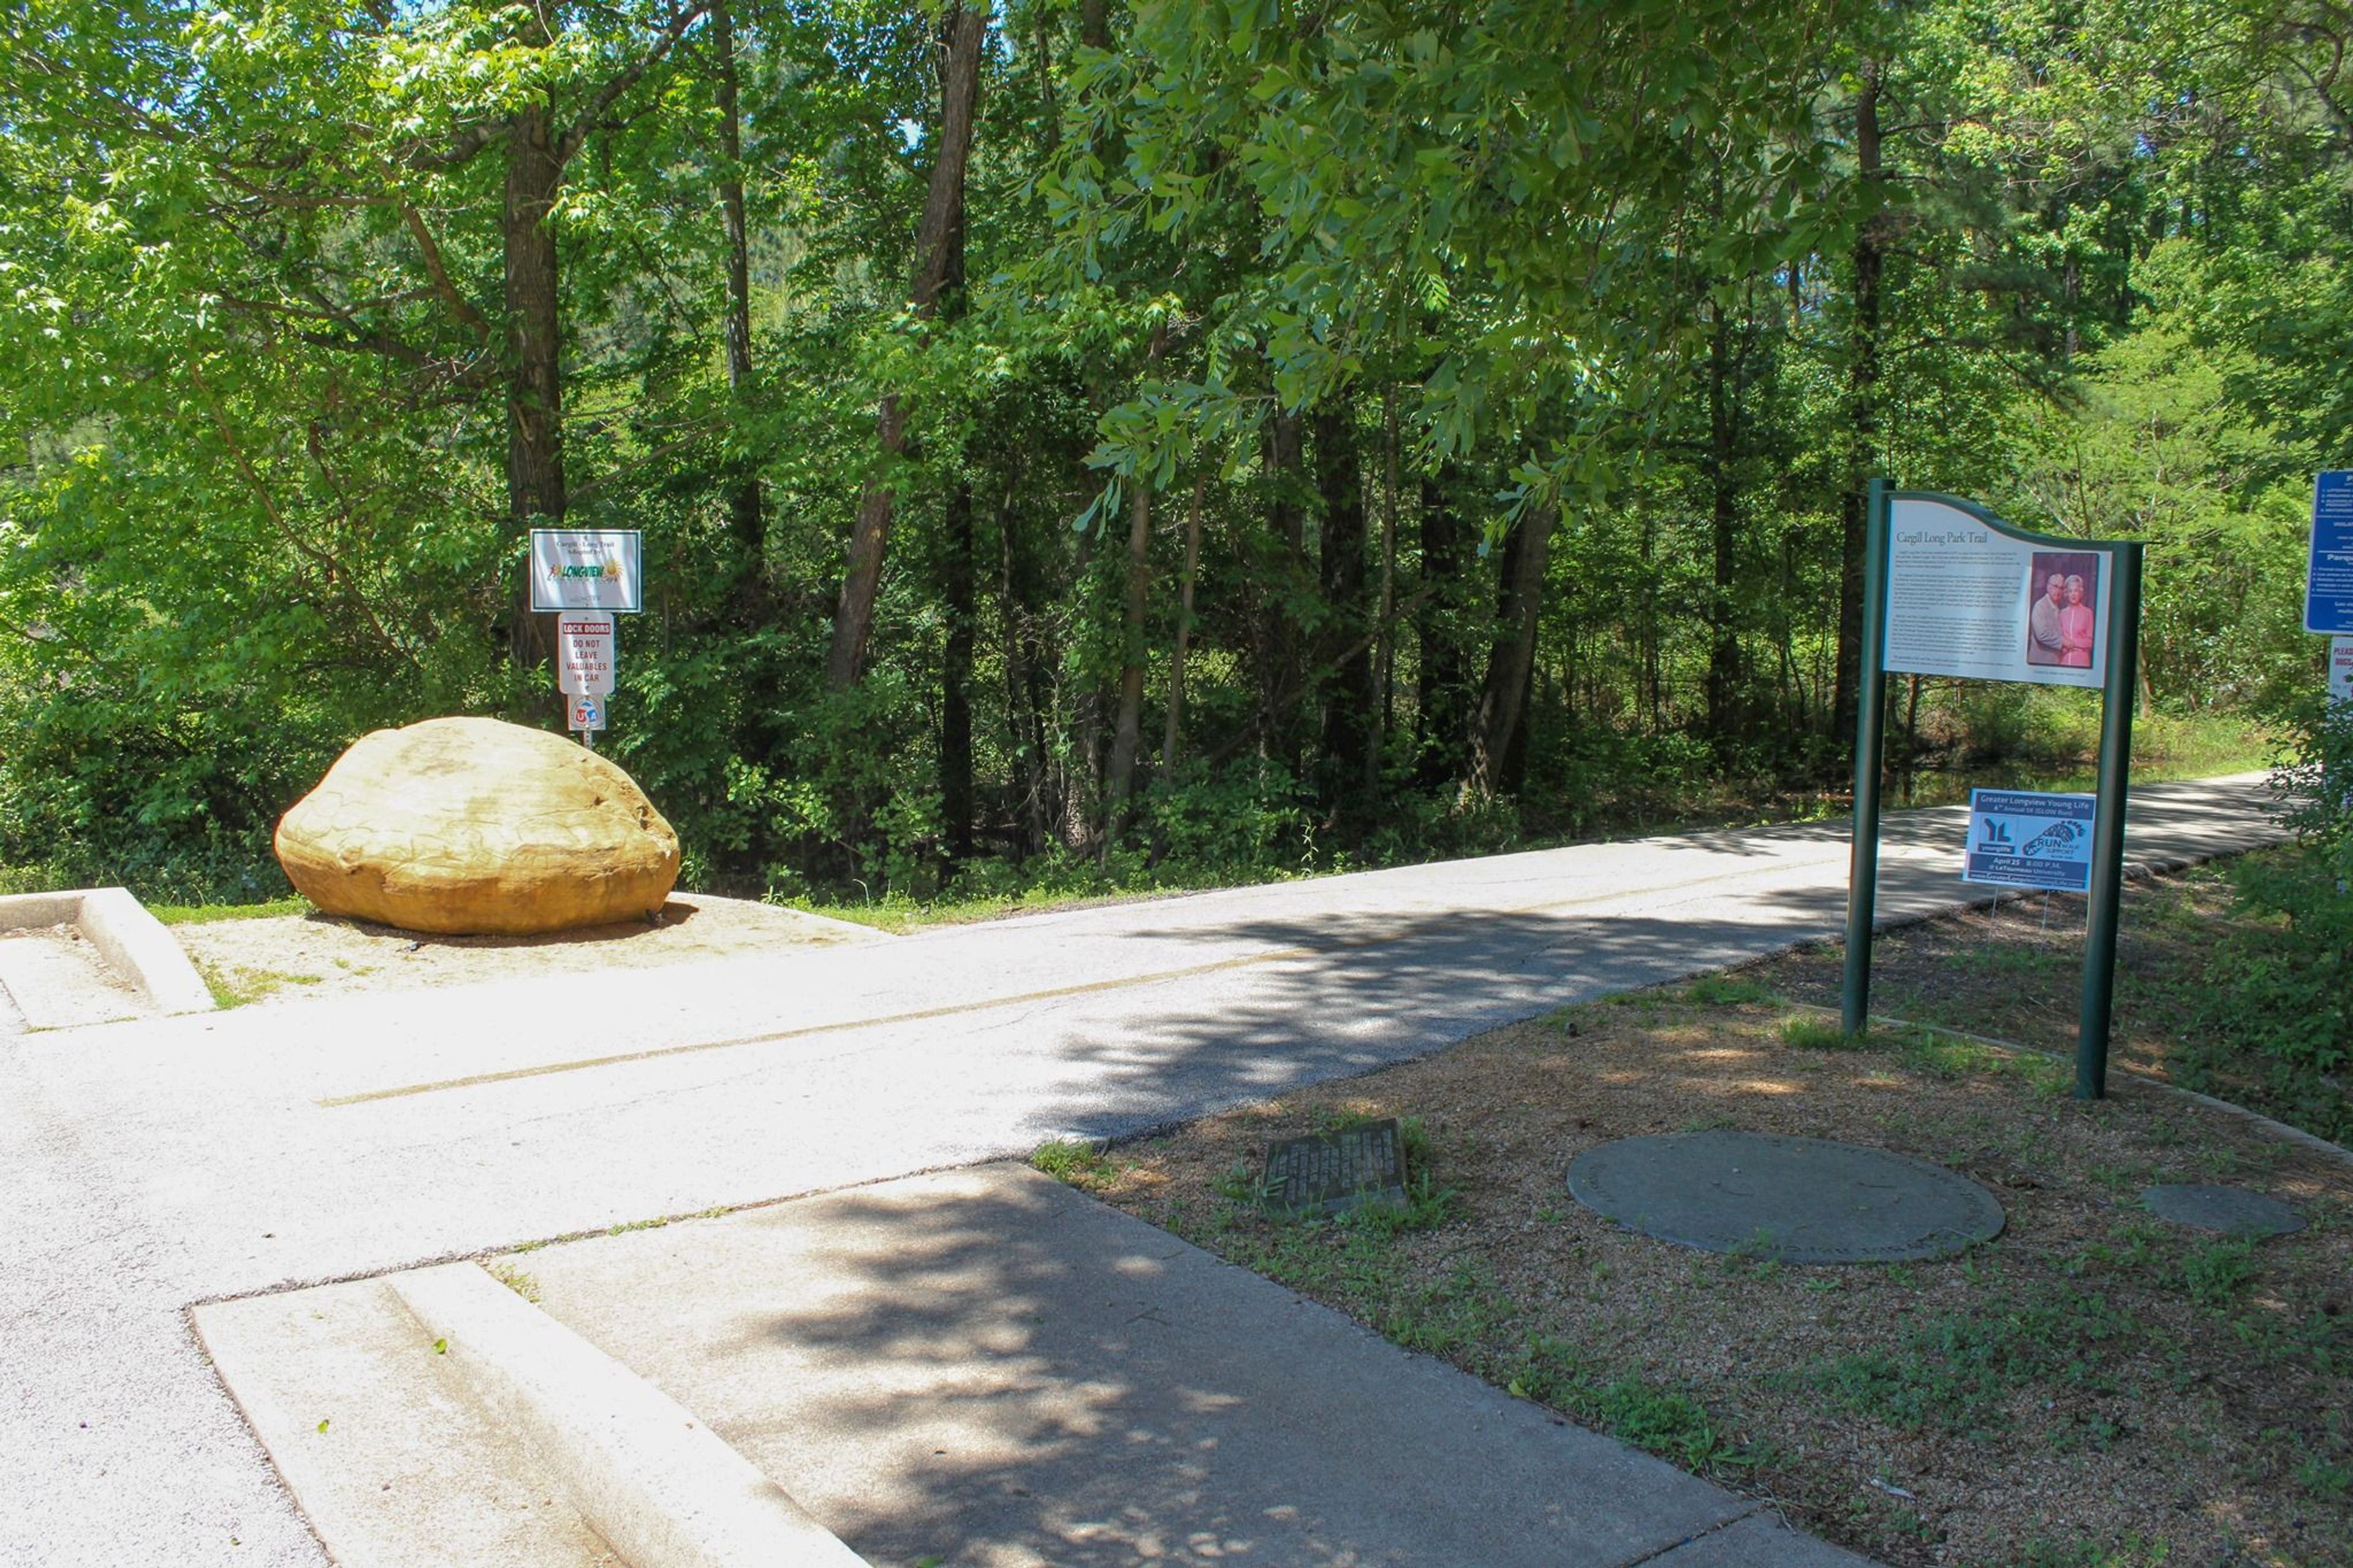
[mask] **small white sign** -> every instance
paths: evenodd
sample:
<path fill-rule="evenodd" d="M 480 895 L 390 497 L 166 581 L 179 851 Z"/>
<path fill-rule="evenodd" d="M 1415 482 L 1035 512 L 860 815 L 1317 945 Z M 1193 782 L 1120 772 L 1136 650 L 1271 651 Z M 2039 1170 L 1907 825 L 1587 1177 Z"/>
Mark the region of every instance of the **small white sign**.
<path fill-rule="evenodd" d="M 1973 789 L 1964 868 L 1964 881 L 2084 893 L 2090 889 L 2093 830 L 2096 818 L 2096 795 L 2049 794 Z"/>
<path fill-rule="evenodd" d="M 531 530 L 529 569 L 532 609 L 549 613 L 577 609 L 599 609 L 622 613 L 642 612 L 641 533 L 636 530 Z"/>
<path fill-rule="evenodd" d="M 615 689 L 617 639 L 613 613 L 600 610 L 560 612 L 556 623 L 556 661 L 560 691 L 572 695 L 608 695 Z"/>
<path fill-rule="evenodd" d="M 569 697 L 568 705 L 568 729 L 576 731 L 601 731 L 606 728 L 605 705 L 601 696 L 591 694 L 575 694 Z"/>
<path fill-rule="evenodd" d="M 2328 692 L 2331 701 L 2353 701 L 2353 636 L 2338 636 L 2332 638 L 2329 653 Z"/>

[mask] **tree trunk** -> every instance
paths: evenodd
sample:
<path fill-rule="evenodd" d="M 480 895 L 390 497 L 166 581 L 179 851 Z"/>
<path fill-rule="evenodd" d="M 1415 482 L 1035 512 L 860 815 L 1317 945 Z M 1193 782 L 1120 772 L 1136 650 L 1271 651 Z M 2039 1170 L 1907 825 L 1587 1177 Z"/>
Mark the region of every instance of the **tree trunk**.
<path fill-rule="evenodd" d="M 1320 796 L 1335 816 L 1359 816 L 1363 782 L 1373 761 L 1372 740 L 1377 707 L 1373 654 L 1367 642 L 1366 608 L 1367 527 L 1362 481 L 1362 464 L 1350 403 L 1342 400 L 1317 413 L 1314 421 L 1317 489 L 1320 500 L 1320 576 L 1327 616 L 1324 645 L 1329 649 L 1348 649 L 1323 684 Z"/>
<path fill-rule="evenodd" d="M 740 419 L 753 377 L 747 237 L 743 181 L 738 85 L 731 9 L 727 0 L 713 0 L 710 12 L 717 68 L 716 96 L 720 113 L 720 142 L 726 170 L 720 185 L 726 254 L 727 306 L 724 340 L 727 383 Z M 732 478 L 727 499 L 730 530 L 735 544 L 738 597 L 747 607 L 758 598 L 765 565 L 765 524 L 761 486 L 755 463 L 745 461 Z"/>
<path fill-rule="evenodd" d="M 1538 626 L 1555 513 L 1533 509 L 1524 512 L 1506 546 L 1502 574 L 1500 627 L 1491 653 L 1472 730 L 1471 763 L 1464 785 L 1465 796 L 1482 799 L 1504 789 L 1512 752 L 1519 738 L 1534 667 Z"/>
<path fill-rule="evenodd" d="M 1294 605 L 1303 588 L 1304 563 L 1303 528 L 1296 494 L 1302 461 L 1301 423 L 1295 416 L 1278 412 L 1270 418 L 1263 432 L 1262 462 L 1270 490 L 1268 520 L 1272 549 L 1269 590 L 1261 599 L 1260 643 L 1264 651 L 1261 670 L 1261 724 L 1267 752 L 1282 760 L 1295 779 L 1299 771 L 1299 739 L 1292 718 L 1303 684 Z"/>
<path fill-rule="evenodd" d="M 917 233 L 910 306 L 915 316 L 927 319 L 935 313 L 964 226 L 965 176 L 973 138 L 979 78 L 988 11 L 985 5 L 971 9 L 950 6 L 942 19 L 941 108 L 938 143 Z M 852 530 L 844 582 L 834 619 L 827 670 L 828 686 L 839 691 L 860 680 L 895 508 L 894 465 L 906 452 L 906 415 L 896 395 L 886 395 L 880 405 L 877 434 L 882 456 L 881 468 L 865 487 Z"/>
<path fill-rule="evenodd" d="M 1135 761 L 1140 749 L 1141 712 L 1145 670 L 1145 650 L 1143 628 L 1149 582 L 1149 540 L 1151 518 L 1151 490 L 1140 477 L 1132 481 L 1123 627 L 1124 655 L 1106 793 L 1107 823 L 1101 847 L 1106 857 L 1125 826 L 1131 809 Z"/>
<path fill-rule="evenodd" d="M 1185 670 L 1191 634 L 1199 553 L 1205 479 L 1196 479 L 1187 516 L 1177 616 L 1171 658 L 1161 759 L 1163 773 L 1173 772 L 1179 761 L 1185 692 Z"/>
<path fill-rule="evenodd" d="M 1395 579 L 1396 574 L 1399 442 L 1395 387 L 1385 388 L 1383 399 L 1383 512 L 1377 618 L 1376 678 L 1379 693 L 1377 731 L 1366 756 L 1365 784 L 1368 797 L 1378 794 L 1380 766 L 1394 725 Z"/>
<path fill-rule="evenodd" d="M 1455 622 L 1468 552 L 1461 514 L 1442 472 L 1421 480 L 1419 531 L 1422 598 L 1416 620 L 1419 657 L 1417 701 L 1420 762 L 1417 776 L 1426 787 L 1462 776 L 1466 760 L 1465 743 L 1472 714 L 1468 662 Z"/>
<path fill-rule="evenodd" d="M 1018 773 L 1014 782 L 1020 797 L 1017 812 L 1015 858 L 1017 865 L 1045 844 L 1050 826 L 1048 778 L 1049 742 L 1040 665 L 1044 662 L 1029 612 L 1029 581 L 1018 553 L 1016 503 L 1023 466 L 1016 455 L 997 511 L 1000 545 L 999 581 L 1008 752 Z"/>
<path fill-rule="evenodd" d="M 1841 507 L 1840 599 L 1832 721 L 1835 737 L 1843 746 L 1853 743 L 1861 665 L 1868 477 L 1876 458 L 1883 226 L 1875 210 L 1859 229 L 1852 253 L 1853 291 L 1847 393 L 1849 433 L 1845 490 Z M 1878 115 L 1882 81 L 1881 63 L 1866 59 L 1856 110 L 1857 176 L 1874 193 L 1885 180 Z"/>
<path fill-rule="evenodd" d="M 945 625 L 941 694 L 940 783 L 946 857 L 952 865 L 970 858 L 975 851 L 975 799 L 972 715 L 970 688 L 976 640 L 975 550 L 973 500 L 969 481 L 959 479 L 949 493 L 943 517 L 942 584 Z"/>
<path fill-rule="evenodd" d="M 1719 303 L 1711 336 L 1708 368 L 1710 435 L 1704 472 L 1711 494 L 1712 590 L 1706 615 L 1712 638 L 1705 686 L 1709 733 L 1720 743 L 1735 739 L 1740 725 L 1740 656 L 1735 606 L 1737 530 L 1737 499 L 1734 467 L 1736 437 L 1730 320 Z"/>
<path fill-rule="evenodd" d="M 518 535 L 533 526 L 558 526 L 564 521 L 566 500 L 562 437 L 558 261 L 555 239 L 549 219 L 562 181 L 562 163 L 549 104 L 536 100 L 517 113 L 507 138 L 503 214 L 504 298 L 508 314 L 507 467 L 511 525 Z M 511 656 L 520 664 L 533 665 L 548 656 L 548 642 L 530 608 L 526 587 L 515 602 L 508 635 Z"/>

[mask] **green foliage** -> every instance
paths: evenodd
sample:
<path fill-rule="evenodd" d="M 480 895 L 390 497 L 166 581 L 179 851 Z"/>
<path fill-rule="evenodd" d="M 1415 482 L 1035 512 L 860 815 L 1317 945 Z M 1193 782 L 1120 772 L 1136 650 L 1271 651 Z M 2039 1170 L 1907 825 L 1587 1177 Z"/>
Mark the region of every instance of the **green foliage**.
<path fill-rule="evenodd" d="M 2353 773 L 2353 710 L 2324 714 L 2306 703 L 2288 764 L 2274 780 L 2297 841 L 2284 851 L 2244 860 L 2232 868 L 2237 907 L 2253 919 L 2236 921 L 2210 954 L 2204 985 L 2189 999 L 2200 1026 L 2183 1061 L 2191 1087 L 2248 1087 L 2298 1124 L 2340 1142 L 2353 1136 L 2353 1102 L 2344 1080 L 2353 1058 L 2353 902 L 2343 891 L 2353 876 L 2353 804 L 2340 781 Z"/>
<path fill-rule="evenodd" d="M 2022 522 L 2148 542 L 2145 740 L 2179 766 L 2222 765 L 2313 671 L 2292 603 L 2308 470 L 2348 459 L 2348 136 L 2327 109 L 2326 34 L 2208 0 L 2051 9 L 1630 0 L 1573 7 L 1140 3 L 1088 39 L 1084 7 L 1008 8 L 986 53 L 956 272 L 934 312 L 908 309 L 913 239 L 941 136 L 934 12 L 839 3 L 739 10 L 723 59 L 708 17 L 630 0 L 561 8 L 159 7 L 34 0 L 0 17 L 0 862 L 11 885 L 119 883 L 174 904 L 278 899 L 273 825 L 359 733 L 448 712 L 555 723 L 549 674 L 515 605 L 522 555 L 510 270 L 532 226 L 508 223 L 505 174 L 525 111 L 544 110 L 567 154 L 552 209 L 565 520 L 643 530 L 653 601 L 625 625 L 611 746 L 682 834 L 689 886 L 903 914 L 1369 867 L 1682 823 L 1834 810 L 1852 664 L 1850 502 L 1867 471 L 1985 497 Z M 2074 695 L 1930 682 L 1899 695 L 1905 784 L 2063 782 L 2089 755 L 2090 707 Z M 824 677 L 849 521 L 871 485 L 894 498 L 890 551 L 861 679 L 838 690 Z M 2326 975 L 2249 955 L 2229 983 L 2284 1018 Z M 1196 542 L 1183 710 L 1166 731 L 1185 535 Z M 730 355 L 730 190 L 744 210 L 745 369 Z M 2303 1094 L 2331 1073 L 2309 1032 L 2277 1047 Z M 1111 799 L 1122 722 L 1138 738 L 1135 799 Z M 1543 534 L 1531 603 L 1505 602 L 1506 571 Z M 1858 129 L 1867 91 L 1892 133 L 1867 171 Z M 2330 916 L 2285 887 L 2282 918 L 2318 934 Z M 1141 518 L 1145 552 L 1133 601 L 1122 522 Z M 908 437 L 886 455 L 876 422 L 886 392 Z"/>
<path fill-rule="evenodd" d="M 2172 1557 L 2164 1539 L 2150 1539 L 2133 1531 L 2118 1542 L 2057 1541 L 2041 1535 L 2025 1543 L 2017 1568 L 2162 1568 Z"/>
<path fill-rule="evenodd" d="M 1778 1031 L 1783 1044 L 1794 1049 L 1832 1051 L 1857 1050 L 1870 1047 L 1872 1042 L 1865 1033 L 1846 1031 L 1833 1019 L 1809 1014 L 1791 1016 L 1782 1022 Z"/>
<path fill-rule="evenodd" d="M 299 896 L 256 903 L 189 905 L 148 904 L 149 911 L 164 925 L 206 923 L 219 921 L 301 916 L 312 912 L 314 907 L 309 900 Z"/>
<path fill-rule="evenodd" d="M 1769 1003 L 1775 999 L 1771 989 L 1760 981 L 1734 975 L 1715 974 L 1701 976 L 1690 983 L 1684 989 L 1684 999 L 1694 1005 L 1710 1006 L 1733 1006 Z"/>
<path fill-rule="evenodd" d="M 1933 1426 L 1959 1434 L 1999 1431 L 2009 1424 L 2009 1402 L 2027 1389 L 2060 1388 L 2092 1394 L 2113 1391 L 2130 1354 L 2138 1325 L 2100 1294 L 2059 1285 L 2021 1296 L 1996 1290 L 1969 1310 L 1941 1312 L 1905 1330 L 1888 1351 L 1841 1356 L 1812 1373 L 1813 1384 L 1849 1408 L 1905 1430 Z"/>
<path fill-rule="evenodd" d="M 1534 1336 L 1503 1381 L 1510 1394 L 1552 1406 L 1628 1443 L 1694 1471 L 1746 1468 L 1760 1458 L 1731 1441 L 1722 1424 L 1693 1394 L 1631 1372 L 1607 1376 L 1566 1342 L 1547 1336 Z"/>
<path fill-rule="evenodd" d="M 1097 1184 L 1111 1171 L 1111 1163 L 1103 1152 L 1092 1142 L 1069 1140 L 1051 1140 L 1039 1145 L 1029 1159 L 1032 1169 L 1071 1185 L 1086 1188 Z"/>
<path fill-rule="evenodd" d="M 2219 1310 L 2233 1304 L 2254 1280 L 2257 1271 L 2253 1241 L 2231 1238 L 2189 1249 L 2180 1259 L 2180 1277 L 2185 1292 L 2201 1306 Z"/>

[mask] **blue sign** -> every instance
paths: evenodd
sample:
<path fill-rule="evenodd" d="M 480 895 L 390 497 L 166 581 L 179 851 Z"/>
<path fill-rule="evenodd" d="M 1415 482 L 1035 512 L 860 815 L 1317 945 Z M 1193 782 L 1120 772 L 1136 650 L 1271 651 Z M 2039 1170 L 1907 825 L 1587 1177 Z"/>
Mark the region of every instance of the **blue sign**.
<path fill-rule="evenodd" d="M 2089 795 L 2042 794 L 1977 789 L 1971 794 L 1964 881 L 2082 893 L 2089 892 L 2096 796 Z"/>
<path fill-rule="evenodd" d="M 2323 471 L 2316 477 L 2305 619 L 2306 630 L 2318 634 L 2353 634 L 2353 470 Z"/>

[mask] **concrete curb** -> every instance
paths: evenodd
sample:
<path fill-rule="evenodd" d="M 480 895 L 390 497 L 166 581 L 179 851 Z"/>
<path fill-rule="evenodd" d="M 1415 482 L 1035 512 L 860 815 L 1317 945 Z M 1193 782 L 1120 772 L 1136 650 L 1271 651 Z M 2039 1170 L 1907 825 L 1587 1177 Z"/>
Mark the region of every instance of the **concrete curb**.
<path fill-rule="evenodd" d="M 444 1342 L 453 1368 L 491 1415 L 526 1440 L 555 1475 L 581 1516 L 633 1568 L 866 1568 L 866 1564 L 765 1476 L 673 1400 L 469 1262 L 393 1275 L 384 1281 L 430 1336 Z"/>
<path fill-rule="evenodd" d="M 75 923 L 105 962 L 119 974 L 140 990 L 159 1011 L 171 1016 L 216 1010 L 211 991 L 167 929 L 123 887 L 105 888 L 0 897 L 0 931 Z"/>

